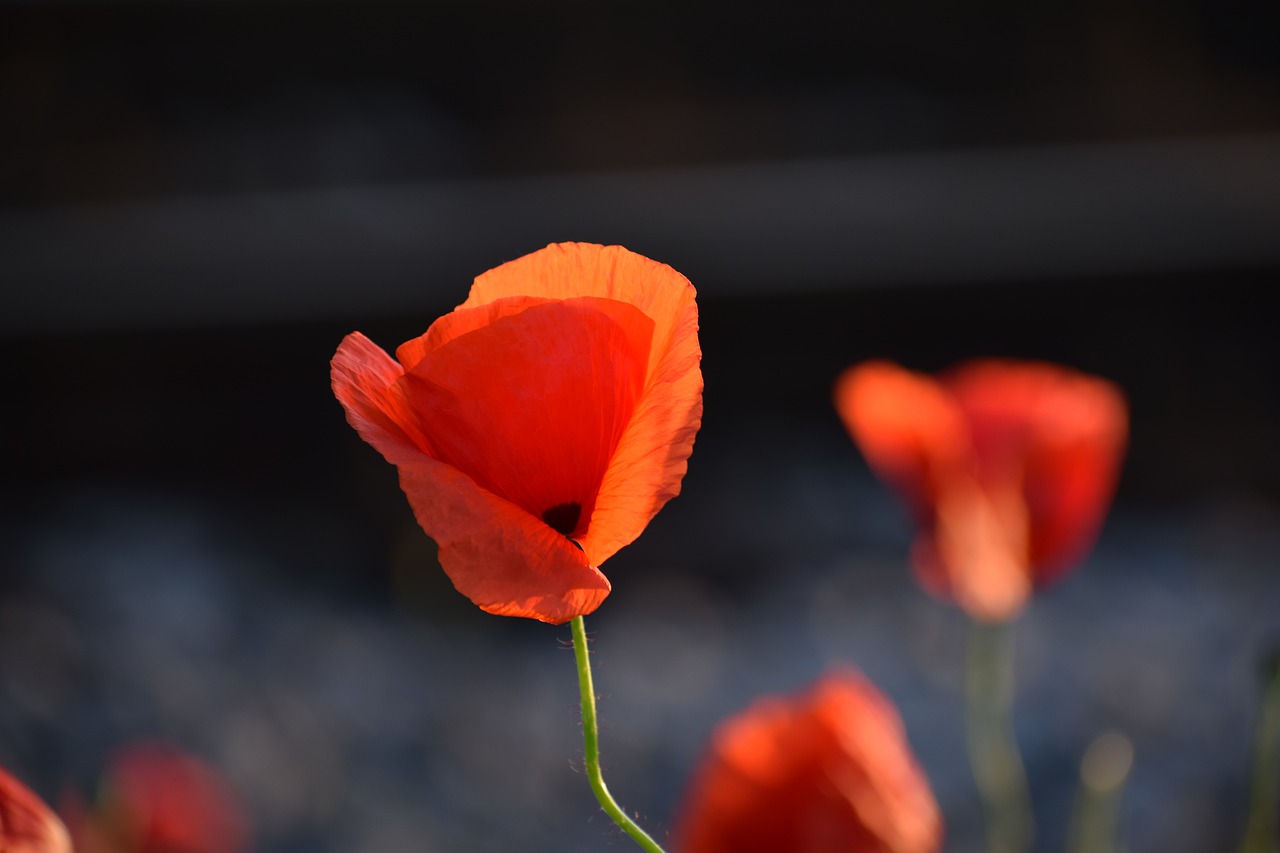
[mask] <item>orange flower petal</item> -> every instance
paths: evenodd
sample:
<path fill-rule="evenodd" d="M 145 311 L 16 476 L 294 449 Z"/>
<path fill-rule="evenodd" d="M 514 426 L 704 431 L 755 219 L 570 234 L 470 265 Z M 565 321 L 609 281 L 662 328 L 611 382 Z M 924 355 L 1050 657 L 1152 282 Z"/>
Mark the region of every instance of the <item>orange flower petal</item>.
<path fill-rule="evenodd" d="M 46 804 L 21 782 L 4 770 L 0 768 L 0 851 L 7 853 L 73 853 L 69 835 L 64 825 Z"/>
<path fill-rule="evenodd" d="M 935 380 L 884 361 L 869 361 L 848 369 L 836 380 L 835 401 L 837 412 L 874 471 L 898 490 L 922 524 L 931 524 L 935 509 L 939 485 L 966 468 L 969 444 L 968 430 L 959 407 Z"/>
<path fill-rule="evenodd" d="M 339 346 L 331 362 L 331 382 L 334 393 L 346 412 L 348 422 L 364 440 L 376 449 L 393 465 L 415 460 L 426 451 L 427 443 L 398 383 L 403 374 L 403 367 L 360 332 L 347 335 Z"/>
<path fill-rule="evenodd" d="M 521 508 L 489 493 L 456 469 L 424 456 L 416 463 L 400 466 L 400 481 L 421 527 L 438 543 L 440 564 L 458 590 L 483 610 L 498 615 L 528 617 L 555 624 L 595 611 L 611 589 L 606 577 L 586 562 L 585 555 L 567 538 Z"/>
<path fill-rule="evenodd" d="M 922 532 L 912 549 L 913 567 L 926 588 L 952 599 L 973 617 L 985 621 L 1006 621 L 1021 610 L 1032 594 L 1032 571 L 1028 556 L 1029 524 L 1025 503 L 1016 481 L 1003 481 L 983 487 L 974 477 L 958 477 L 939 492 L 933 525 Z"/>
<path fill-rule="evenodd" d="M 680 853 L 846 853 L 853 850 L 880 853 L 930 853 L 941 846 L 942 828 L 940 812 L 927 783 L 908 746 L 901 721 L 891 703 L 855 670 L 840 670 L 830 674 L 808 692 L 796 697 L 765 697 L 716 729 L 711 747 L 694 777 L 673 833 Z"/>
<path fill-rule="evenodd" d="M 1093 543 L 1114 494 L 1128 433 L 1127 407 L 1122 393 L 1111 382 L 1052 364 L 983 360 L 958 366 L 945 380 L 971 425 L 975 449 L 984 471 L 1016 470 L 1026 508 L 1029 529 L 1028 558 L 1038 585 L 1053 581 L 1078 561 Z"/>
<path fill-rule="evenodd" d="M 629 251 L 622 247 L 580 243 L 554 244 L 490 270 L 476 278 L 467 299 L 459 308 L 471 308 L 511 296 L 557 299 L 591 296 L 606 298 L 633 305 L 653 320 L 655 324 L 649 374 L 654 376 L 674 337 L 689 335 L 690 307 L 694 304 L 695 291 L 686 278 L 668 266 Z M 696 308 L 692 317 L 696 331 Z"/>
<path fill-rule="evenodd" d="M 701 351 L 697 340 L 698 320 L 694 287 L 677 271 L 617 246 L 569 243 L 554 244 L 478 276 L 462 309 L 486 305 L 513 296 L 560 299 L 592 295 L 633 304 L 655 323 L 644 390 L 602 481 L 587 532 L 579 541 L 592 564 L 599 565 L 636 538 L 666 502 L 678 494 L 701 420 L 703 383 L 700 369 Z"/>
<path fill-rule="evenodd" d="M 466 473 L 480 486 L 543 519 L 570 538 L 579 539 L 586 533 L 601 480 L 642 392 L 653 322 L 632 305 L 599 298 L 585 297 L 535 305 L 464 334 L 428 352 L 402 380 L 405 396 L 418 416 L 434 457 Z M 548 513 L 573 510 L 554 525 Z"/>
<path fill-rule="evenodd" d="M 523 296 L 509 296 L 472 308 L 460 308 L 438 319 L 423 335 L 402 344 L 396 351 L 396 358 L 405 371 L 411 371 L 423 357 L 437 348 L 463 335 L 481 328 L 505 317 L 519 314 L 531 307 L 553 301 L 547 298 Z"/>

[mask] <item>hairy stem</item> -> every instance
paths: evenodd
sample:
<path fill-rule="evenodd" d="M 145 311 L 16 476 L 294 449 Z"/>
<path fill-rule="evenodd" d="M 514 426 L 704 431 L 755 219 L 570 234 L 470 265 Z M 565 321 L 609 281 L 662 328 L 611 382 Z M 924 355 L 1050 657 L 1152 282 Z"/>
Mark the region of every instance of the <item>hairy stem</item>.
<path fill-rule="evenodd" d="M 624 812 L 609 792 L 603 778 L 599 756 L 598 730 L 594 690 L 583 617 L 578 615 L 572 621 L 573 640 L 580 688 L 586 771 L 590 785 L 600 805 L 609 817 L 643 849 L 652 853 L 664 853 L 663 849 L 635 823 Z"/>

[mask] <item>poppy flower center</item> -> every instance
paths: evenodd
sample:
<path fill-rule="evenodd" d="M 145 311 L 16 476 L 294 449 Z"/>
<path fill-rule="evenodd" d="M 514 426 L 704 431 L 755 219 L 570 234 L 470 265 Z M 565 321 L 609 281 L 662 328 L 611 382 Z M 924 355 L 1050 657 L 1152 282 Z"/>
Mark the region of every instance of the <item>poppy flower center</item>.
<path fill-rule="evenodd" d="M 583 508 L 579 502 L 573 501 L 558 504 L 549 508 L 542 513 L 542 519 L 548 526 L 565 536 L 570 537 L 577 528 Z"/>

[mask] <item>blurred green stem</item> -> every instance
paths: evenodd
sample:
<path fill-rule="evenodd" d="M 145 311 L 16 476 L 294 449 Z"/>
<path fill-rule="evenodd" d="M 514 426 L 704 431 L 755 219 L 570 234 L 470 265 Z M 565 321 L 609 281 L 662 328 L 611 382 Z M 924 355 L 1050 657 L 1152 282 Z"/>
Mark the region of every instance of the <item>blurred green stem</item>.
<path fill-rule="evenodd" d="M 1277 750 L 1280 745 L 1280 652 L 1273 652 L 1264 665 L 1262 690 L 1255 733 L 1250 811 L 1241 853 L 1274 853 L 1277 849 L 1277 810 L 1280 806 L 1280 781 L 1277 777 Z"/>
<path fill-rule="evenodd" d="M 1081 762 L 1080 783 L 1070 826 L 1067 849 L 1069 853 L 1119 853 L 1118 830 L 1122 797 L 1132 767 L 1134 753 L 1132 744 L 1126 736 L 1116 732 L 1108 732 L 1095 739 L 1086 752 Z"/>
<path fill-rule="evenodd" d="M 967 743 L 971 766 L 986 815 L 989 853 L 1027 853 L 1033 832 L 1032 814 L 1025 772 L 1012 727 L 1011 708 L 1014 689 L 1012 629 L 1008 623 L 984 623 L 974 620 L 970 628 L 966 665 Z"/>
<path fill-rule="evenodd" d="M 572 621 L 572 633 L 577 666 L 581 699 L 586 769 L 590 785 L 600 805 L 610 818 L 642 848 L 650 853 L 665 853 L 661 847 L 623 812 L 608 790 L 603 779 L 599 757 L 598 730 L 594 690 L 583 617 L 578 615 Z"/>

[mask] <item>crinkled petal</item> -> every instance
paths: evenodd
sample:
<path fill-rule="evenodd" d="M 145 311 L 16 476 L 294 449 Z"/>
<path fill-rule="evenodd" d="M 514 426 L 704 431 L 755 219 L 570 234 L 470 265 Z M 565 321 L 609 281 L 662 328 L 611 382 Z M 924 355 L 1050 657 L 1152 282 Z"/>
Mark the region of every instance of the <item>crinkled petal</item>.
<path fill-rule="evenodd" d="M 401 366 L 363 334 L 356 332 L 344 337 L 331 362 L 331 382 L 334 393 L 346 412 L 347 420 L 360 436 L 393 464 L 412 460 L 427 452 L 427 444 L 398 384 L 403 372 Z"/>
<path fill-rule="evenodd" d="M 561 513 L 561 533 L 577 540 L 587 531 L 602 479 L 632 417 L 643 388 L 653 322 L 630 304 L 593 297 L 581 297 L 534 305 L 459 336 L 427 353 L 401 383 L 437 458 L 466 473 L 480 485 L 551 524 L 551 514 Z"/>
<path fill-rule="evenodd" d="M 658 511 L 679 493 L 698 430 L 701 426 L 703 381 L 700 368 L 701 352 L 697 336 L 697 310 L 689 287 L 688 298 L 667 342 L 666 348 L 636 406 L 632 418 L 623 433 L 600 486 L 590 527 L 581 544 L 593 562 L 599 565 L 638 536 Z"/>
<path fill-rule="evenodd" d="M 556 243 L 478 276 L 461 311 L 515 297 L 562 298 L 597 296 L 634 305 L 655 323 L 644 391 L 600 485 L 588 531 L 579 541 L 594 565 L 600 565 L 622 547 L 636 539 L 662 507 L 679 493 L 703 412 L 701 365 L 701 349 L 698 344 L 698 307 L 693 284 L 676 270 L 618 246 L 597 246 L 592 243 Z"/>
<path fill-rule="evenodd" d="M 526 511 L 480 487 L 470 477 L 448 465 L 422 455 L 417 461 L 399 466 L 400 481 L 420 526 L 439 544 L 439 561 L 456 588 L 483 610 L 499 615 L 528 617 L 555 624 L 593 612 L 609 593 L 610 583 L 598 570 L 587 564 L 585 555 L 569 540 Z"/>
<path fill-rule="evenodd" d="M 522 616 L 557 623 L 592 612 L 609 592 L 609 583 L 572 543 L 525 510 L 482 488 L 464 473 L 431 457 L 414 413 L 410 409 L 399 384 L 403 373 L 399 365 L 360 333 L 345 338 L 332 362 L 333 388 L 357 432 L 398 468 L 402 488 L 422 529 L 438 543 L 440 563 L 458 590 L 487 612 L 503 615 Z"/>
<path fill-rule="evenodd" d="M 515 296 L 560 299 L 593 295 L 634 305 L 655 323 L 644 390 L 600 485 L 587 532 L 580 542 L 592 563 L 598 565 L 635 539 L 666 502 L 678 494 L 702 415 L 701 351 L 697 340 L 698 322 L 695 290 L 685 277 L 667 266 L 619 247 L 577 243 L 554 244 L 479 275 L 461 309 L 473 308 Z"/>
<path fill-rule="evenodd" d="M 437 319 L 424 334 L 401 345 L 396 351 L 396 358 L 406 372 L 411 372 L 428 353 L 461 336 L 495 322 L 505 317 L 517 315 L 531 307 L 553 301 L 547 297 L 509 296 L 471 308 L 460 308 Z"/>
<path fill-rule="evenodd" d="M 694 302 L 695 290 L 686 278 L 667 265 L 651 260 L 621 247 L 581 243 L 561 243 L 551 245 L 488 271 L 476 278 L 467 299 L 459 308 L 471 308 L 511 296 L 558 299 L 586 296 L 596 296 L 632 304 L 652 319 L 655 324 L 649 374 L 653 374 L 669 348 L 672 337 L 689 335 L 689 306 Z M 696 332 L 696 309 L 692 321 Z"/>

